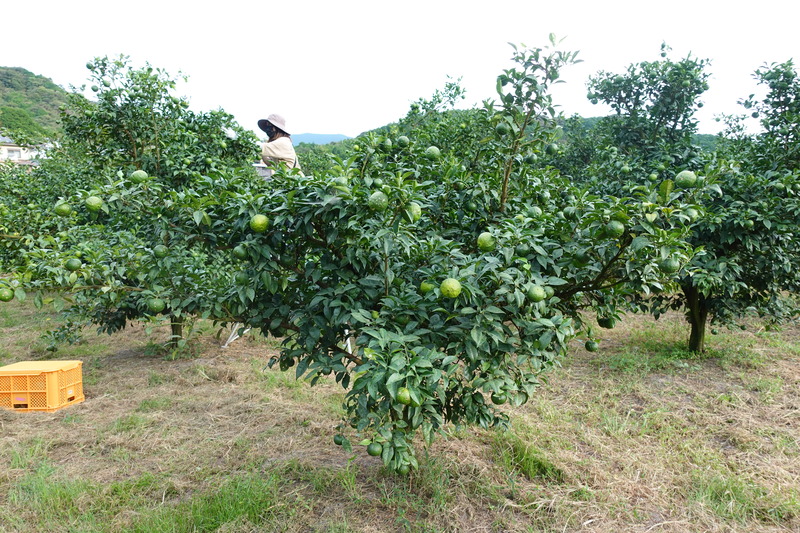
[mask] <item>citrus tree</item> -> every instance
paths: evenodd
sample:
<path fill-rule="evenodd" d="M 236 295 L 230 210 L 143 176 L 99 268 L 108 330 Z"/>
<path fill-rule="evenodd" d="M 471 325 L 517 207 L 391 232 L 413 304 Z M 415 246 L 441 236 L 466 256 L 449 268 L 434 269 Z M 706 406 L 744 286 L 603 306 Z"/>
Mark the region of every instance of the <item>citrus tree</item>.
<path fill-rule="evenodd" d="M 118 331 L 129 321 L 159 313 L 161 302 L 166 302 L 175 341 L 181 340 L 184 317 L 198 314 L 208 293 L 231 282 L 226 262 L 231 260 L 228 250 L 196 251 L 184 239 L 186 221 L 200 226 L 209 222 L 200 205 L 190 213 L 175 213 L 173 196 L 194 195 L 197 183 L 213 181 L 218 173 L 239 173 L 257 181 L 251 166 L 258 154 L 254 135 L 237 126 L 231 116 L 221 111 L 194 113 L 186 100 L 173 94 L 177 82 L 161 69 L 132 67 L 128 58 L 97 58 L 87 64 L 96 100 L 87 99 L 77 92 L 71 94 L 61 116 L 65 133 L 59 145 L 21 187 L 15 187 L 18 205 L 27 205 L 31 215 L 8 218 L 8 239 L 26 258 L 19 263 L 26 286 L 37 291 L 36 304 L 50 301 L 70 314 L 68 323 L 55 337 L 72 339 L 87 322 L 98 325 L 101 331 Z"/>
<path fill-rule="evenodd" d="M 732 324 L 753 311 L 776 317 L 786 317 L 792 305 L 782 296 L 796 287 L 796 277 L 790 265 L 799 259 L 794 242 L 794 228 L 798 222 L 796 197 L 792 185 L 797 180 L 791 173 L 770 171 L 751 163 L 774 150 L 773 137 L 767 133 L 760 153 L 756 140 L 742 136 L 722 154 L 706 153 L 691 142 L 697 128 L 693 114 L 702 104 L 698 98 L 707 87 L 706 61 L 688 58 L 675 63 L 667 58 L 631 66 L 622 74 L 600 73 L 589 81 L 589 98 L 609 104 L 615 111 L 614 115 L 600 119 L 596 127 L 588 131 L 570 129 L 578 134 L 567 145 L 574 161 L 590 158 L 585 175 L 578 175 L 565 156 L 567 170 L 596 191 L 618 192 L 654 183 L 665 189 L 683 194 L 686 207 L 679 210 L 662 211 L 658 215 L 673 217 L 690 229 L 689 244 L 704 251 L 676 269 L 674 275 L 681 290 L 675 293 L 662 292 L 654 297 L 642 294 L 632 300 L 639 308 L 648 310 L 658 316 L 670 308 L 684 310 L 691 328 L 688 346 L 691 351 L 704 351 L 707 322 Z M 772 99 L 761 104 L 763 113 L 770 114 L 764 108 Z M 782 77 L 786 69 L 782 66 L 778 69 Z"/>
<path fill-rule="evenodd" d="M 795 66 L 791 59 L 785 62 L 766 64 L 756 70 L 753 75 L 758 84 L 767 92 L 759 99 L 754 93 L 739 102 L 752 117 L 759 120 L 761 131 L 754 134 L 746 130 L 743 116 L 726 117 L 727 124 L 725 148 L 727 152 L 737 154 L 749 170 L 770 171 L 798 170 L 800 165 L 800 83 Z"/>
<path fill-rule="evenodd" d="M 579 187 L 530 156 L 547 152 L 553 140 L 557 115 L 548 90 L 577 55 L 553 48 L 514 48 L 515 67 L 503 71 L 498 81 L 498 97 L 473 115 L 476 131 L 464 137 L 482 147 L 477 155 L 461 146 L 429 145 L 432 135 L 421 127 L 419 137 L 401 135 L 379 145 L 369 143 L 324 171 L 308 176 L 281 168 L 267 183 L 241 169 L 178 170 L 176 182 L 153 177 L 154 165 L 137 175 L 136 165 L 124 158 L 105 185 L 77 196 L 68 235 L 39 240 L 27 253 L 30 267 L 17 277 L 29 290 L 58 291 L 95 303 L 100 323 L 121 327 L 126 320 L 161 313 L 191 313 L 221 322 L 237 322 L 284 339 L 271 363 L 313 383 L 329 377 L 346 389 L 346 417 L 333 441 L 351 449 L 353 439 L 400 474 L 418 466 L 413 444 L 419 435 L 427 444 L 451 423 L 503 426 L 509 421 L 502 404 L 520 405 L 534 394 L 542 375 L 579 335 L 588 338 L 587 348 L 595 349 L 594 328 L 612 326 L 621 305 L 634 294 L 664 290 L 673 263 L 685 264 L 695 252 L 684 241 L 686 227 L 678 218 L 653 216 L 657 210 L 682 210 L 684 196 L 666 188 L 641 187 L 624 196 L 601 194 Z M 601 317 L 597 325 L 583 322 L 581 309 L 594 308 Z M 97 251 L 86 236 L 106 234 Z M 443 126 L 437 119 L 431 127 L 441 140 Z M 138 154 L 155 152 L 148 143 Z"/>

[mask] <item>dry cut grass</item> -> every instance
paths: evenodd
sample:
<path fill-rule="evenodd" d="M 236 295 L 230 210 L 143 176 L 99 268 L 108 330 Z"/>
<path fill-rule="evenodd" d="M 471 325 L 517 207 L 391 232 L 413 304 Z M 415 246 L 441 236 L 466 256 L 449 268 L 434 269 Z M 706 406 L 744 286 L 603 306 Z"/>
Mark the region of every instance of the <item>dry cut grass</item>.
<path fill-rule="evenodd" d="M 353 456 L 331 443 L 340 418 L 343 392 L 333 381 L 312 387 L 265 365 L 280 343 L 251 335 L 222 350 L 210 327 L 199 333 L 188 358 L 165 358 L 139 325 L 110 338 L 87 335 L 86 343 L 59 351 L 58 359 L 83 359 L 86 402 L 51 414 L 0 411 L 0 481 L 0 531 L 297 531 L 360 532 L 417 531 L 755 532 L 800 531 L 800 329 L 766 332 L 756 324 L 747 331 L 727 332 L 711 338 L 708 356 L 696 358 L 682 350 L 686 330 L 679 316 L 654 321 L 646 317 L 629 317 L 614 330 L 602 330 L 601 351 L 588 354 L 580 342 L 527 405 L 509 410 L 514 426 L 506 433 L 456 427 L 427 450 L 420 447 L 423 469 L 403 479 L 385 471 L 378 460 L 357 449 Z M 0 309 L 3 338 L 0 364 L 49 356 L 38 334 L 52 324 L 51 318 L 16 302 Z"/>

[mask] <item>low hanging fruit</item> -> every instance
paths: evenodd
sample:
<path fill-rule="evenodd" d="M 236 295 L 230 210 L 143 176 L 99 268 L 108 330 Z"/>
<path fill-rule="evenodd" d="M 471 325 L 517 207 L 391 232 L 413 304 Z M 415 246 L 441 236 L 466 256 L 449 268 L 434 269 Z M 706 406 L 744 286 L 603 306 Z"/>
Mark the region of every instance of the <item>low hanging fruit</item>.
<path fill-rule="evenodd" d="M 446 298 L 456 298 L 460 295 L 462 288 L 461 284 L 457 279 L 451 278 L 446 278 L 440 285 L 440 291 L 442 296 Z"/>
<path fill-rule="evenodd" d="M 434 146 L 431 146 L 427 148 L 425 152 L 425 156 L 430 159 L 437 159 L 439 158 L 441 153 L 438 147 Z"/>
<path fill-rule="evenodd" d="M 155 257 L 160 259 L 165 258 L 168 254 L 169 250 L 167 246 L 163 245 L 158 245 L 153 248 L 153 253 Z"/>
<path fill-rule="evenodd" d="M 492 234 L 487 231 L 480 234 L 477 239 L 477 243 L 478 249 L 482 252 L 489 252 L 494 250 L 496 246 L 496 242 Z"/>
<path fill-rule="evenodd" d="M 62 202 L 55 206 L 55 213 L 59 216 L 68 216 L 72 213 L 72 209 L 70 205 L 66 202 Z"/>
<path fill-rule="evenodd" d="M 529 300 L 535 303 L 543 301 L 547 296 L 545 288 L 540 285 L 534 285 L 531 285 L 527 291 L 526 295 Z"/>
<path fill-rule="evenodd" d="M 410 390 L 405 387 L 400 387 L 397 392 L 397 401 L 404 405 L 410 405 L 412 400 L 411 399 Z"/>
<path fill-rule="evenodd" d="M 265 215 L 261 214 L 257 214 L 252 216 L 249 223 L 251 230 L 258 233 L 262 233 L 266 231 L 269 223 L 269 219 Z"/>
<path fill-rule="evenodd" d="M 374 191 L 370 196 L 368 200 L 368 206 L 372 209 L 376 211 L 383 211 L 387 209 L 388 205 L 388 198 L 386 194 L 382 191 Z"/>
<path fill-rule="evenodd" d="M 625 230 L 625 225 L 621 222 L 616 220 L 612 220 L 606 224 L 604 228 L 605 232 L 609 237 L 616 238 L 620 237 L 624 234 Z"/>
<path fill-rule="evenodd" d="M 161 312 L 165 309 L 166 305 L 165 300 L 158 298 L 152 298 L 147 301 L 147 307 L 150 312 L 154 314 L 157 314 Z"/>
<path fill-rule="evenodd" d="M 407 210 L 410 215 L 410 217 L 413 222 L 420 220 L 422 213 L 421 207 L 418 203 L 414 202 L 409 202 Z"/>
<path fill-rule="evenodd" d="M 675 186 L 679 188 L 690 188 L 695 186 L 697 182 L 697 177 L 695 173 L 691 171 L 687 170 L 683 170 L 676 175 L 674 179 Z"/>
<path fill-rule="evenodd" d="M 103 204 L 103 200 L 96 196 L 89 196 L 85 201 L 85 205 L 90 212 L 98 212 L 102 208 Z"/>
<path fill-rule="evenodd" d="M 80 269 L 83 265 L 80 259 L 76 258 L 71 258 L 66 261 L 65 266 L 66 269 L 71 272 L 74 272 Z"/>
<path fill-rule="evenodd" d="M 143 182 L 148 179 L 148 174 L 143 170 L 136 170 L 130 174 L 129 179 L 134 183 L 138 184 Z"/>
<path fill-rule="evenodd" d="M 237 245 L 233 250 L 233 255 L 236 259 L 240 260 L 244 260 L 248 257 L 248 253 L 246 248 L 245 247 L 241 245 Z"/>

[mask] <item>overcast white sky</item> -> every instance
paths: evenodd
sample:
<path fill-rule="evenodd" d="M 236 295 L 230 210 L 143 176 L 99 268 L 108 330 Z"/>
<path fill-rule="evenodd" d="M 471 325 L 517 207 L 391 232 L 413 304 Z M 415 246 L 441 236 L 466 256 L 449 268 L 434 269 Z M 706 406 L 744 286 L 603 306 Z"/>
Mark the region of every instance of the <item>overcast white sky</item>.
<path fill-rule="evenodd" d="M 134 2 L 46 0 L 19 4 L 16 10 L 4 9 L 0 46 L 0 66 L 21 67 L 50 78 L 63 87 L 87 83 L 86 61 L 98 56 L 127 54 L 136 65 L 149 64 L 190 77 L 178 90 L 198 112 L 221 108 L 234 115 L 241 124 L 258 132 L 256 122 L 274 111 L 285 116 L 290 133 L 340 133 L 352 136 L 404 117 L 410 103 L 443 88 L 448 76 L 462 79 L 469 105 L 494 96 L 495 77 L 510 64 L 510 42 L 536 47 L 547 45 L 549 32 L 565 38 L 560 48 L 579 51 L 584 62 L 565 71 L 555 99 L 566 114 L 603 115 L 605 110 L 586 101 L 586 79 L 600 70 L 621 71 L 631 63 L 658 59 L 662 40 L 673 48 L 670 59 L 679 60 L 688 54 L 710 60 L 710 90 L 705 93 L 699 131 L 712 134 L 719 128 L 714 115 L 742 111 L 736 101 L 756 90 L 751 73 L 765 62 L 800 61 L 800 39 L 797 32 L 800 4 L 787 0 L 765 0 L 755 3 L 708 0 L 637 1 L 519 0 L 477 2 L 465 0 L 341 1 L 304 0 L 199 2 L 139 0 Z"/>

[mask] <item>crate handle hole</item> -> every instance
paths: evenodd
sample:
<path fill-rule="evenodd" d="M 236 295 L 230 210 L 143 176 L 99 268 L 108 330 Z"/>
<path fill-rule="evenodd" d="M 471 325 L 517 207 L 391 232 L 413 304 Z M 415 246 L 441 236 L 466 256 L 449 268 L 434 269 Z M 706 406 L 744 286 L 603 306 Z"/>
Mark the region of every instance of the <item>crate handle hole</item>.
<path fill-rule="evenodd" d="M 13 408 L 18 409 L 28 408 L 28 404 L 13 404 Z"/>
<path fill-rule="evenodd" d="M 67 401 L 73 401 L 75 400 L 75 396 L 74 395 L 69 397 L 68 396 Z"/>

